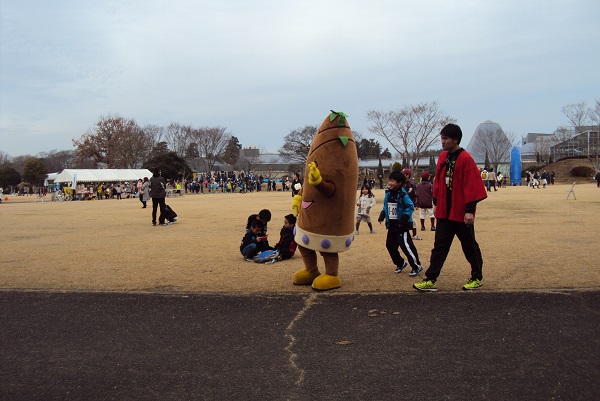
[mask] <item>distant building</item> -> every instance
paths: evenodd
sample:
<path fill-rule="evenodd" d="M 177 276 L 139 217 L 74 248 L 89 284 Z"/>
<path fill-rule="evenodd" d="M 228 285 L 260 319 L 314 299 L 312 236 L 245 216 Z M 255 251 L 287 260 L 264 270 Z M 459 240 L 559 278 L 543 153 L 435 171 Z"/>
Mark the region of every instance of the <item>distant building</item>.
<path fill-rule="evenodd" d="M 526 136 L 521 138 L 521 145 L 520 149 L 522 162 L 529 163 L 539 162 L 544 159 L 548 159 L 550 154 L 549 149 L 552 143 L 556 141 L 554 134 L 536 133 L 528 133 Z"/>
<path fill-rule="evenodd" d="M 585 156 L 594 156 L 599 153 L 600 139 L 598 131 L 598 126 L 586 126 L 577 128 L 573 127 L 558 127 L 553 134 L 529 133 L 522 140 L 521 152 L 522 162 L 541 163 L 547 163 L 568 157 Z"/>
<path fill-rule="evenodd" d="M 550 155 L 552 156 L 552 160 L 556 161 L 566 157 L 581 156 L 585 156 L 596 157 L 600 152 L 600 135 L 597 126 L 595 130 L 590 129 L 580 133 L 576 133 L 563 141 L 550 146 Z"/>
<path fill-rule="evenodd" d="M 249 157 L 259 157 L 260 155 L 260 149 L 254 146 L 250 146 L 245 148 L 241 148 L 239 151 L 239 156 L 240 158 Z"/>

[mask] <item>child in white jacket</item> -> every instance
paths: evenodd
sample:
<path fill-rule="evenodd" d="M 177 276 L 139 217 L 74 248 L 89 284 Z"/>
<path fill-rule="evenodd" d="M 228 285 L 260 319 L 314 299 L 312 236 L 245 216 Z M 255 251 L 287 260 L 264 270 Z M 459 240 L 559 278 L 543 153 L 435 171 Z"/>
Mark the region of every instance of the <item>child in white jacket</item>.
<path fill-rule="evenodd" d="M 371 221 L 370 212 L 371 208 L 377 203 L 369 185 L 363 185 L 361 189 L 361 194 L 357 202 L 358 209 L 356 217 L 356 230 L 355 235 L 359 235 L 359 228 L 361 221 L 367 223 L 371 234 L 375 234 Z"/>

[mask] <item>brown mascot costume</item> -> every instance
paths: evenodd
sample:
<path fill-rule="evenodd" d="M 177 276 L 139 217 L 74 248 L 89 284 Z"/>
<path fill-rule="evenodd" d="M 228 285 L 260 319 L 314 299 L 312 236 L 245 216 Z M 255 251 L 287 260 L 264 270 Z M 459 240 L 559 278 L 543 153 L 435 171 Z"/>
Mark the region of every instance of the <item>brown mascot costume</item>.
<path fill-rule="evenodd" d="M 311 285 L 314 290 L 328 290 L 340 287 L 341 281 L 338 275 L 339 258 L 338 253 L 348 250 L 354 239 L 354 214 L 358 177 L 358 161 L 356 143 L 344 113 L 333 111 L 322 123 L 312 143 L 308 154 L 305 175 L 305 182 L 301 190 L 293 199 L 292 207 L 298 218 L 295 230 L 295 240 L 302 256 L 305 268 L 296 272 L 293 276 L 293 283 L 299 285 Z M 317 264 L 317 250 L 324 259 L 325 275 L 319 272 Z"/>

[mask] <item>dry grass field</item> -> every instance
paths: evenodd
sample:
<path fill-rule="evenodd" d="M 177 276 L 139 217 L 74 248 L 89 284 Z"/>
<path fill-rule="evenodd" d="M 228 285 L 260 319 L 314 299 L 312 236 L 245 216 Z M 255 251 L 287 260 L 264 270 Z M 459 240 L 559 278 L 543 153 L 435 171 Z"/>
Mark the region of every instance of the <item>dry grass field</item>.
<path fill-rule="evenodd" d="M 244 262 L 238 250 L 247 216 L 265 207 L 271 210 L 273 218 L 269 225 L 270 243 L 275 244 L 285 215 L 290 212 L 291 197 L 289 192 L 261 192 L 246 194 L 217 194 L 187 195 L 166 200 L 181 217 L 176 224 L 165 227 L 151 226 L 151 208 L 141 209 L 141 203 L 134 199 L 70 202 L 33 202 L 35 198 L 10 195 L 0 206 L 0 289 L 18 289 L 76 291 L 130 291 L 176 293 L 268 292 L 275 293 L 311 292 L 311 288 L 294 286 L 291 281 L 292 273 L 303 266 L 298 252 L 291 260 L 269 265 Z M 600 282 L 600 249 L 599 245 L 600 191 L 595 184 L 576 185 L 576 199 L 565 200 L 570 185 L 562 184 L 538 190 L 522 187 L 511 187 L 489 193 L 489 198 L 479 205 L 475 228 L 484 258 L 484 291 L 564 289 L 598 289 Z M 351 250 L 340 255 L 340 275 L 343 286 L 334 292 L 412 292 L 412 283 L 420 278 L 410 278 L 407 271 L 397 276 L 385 247 L 386 230 L 375 222 L 376 235 L 370 235 L 364 222 Z M 460 291 L 462 285 L 469 277 L 469 267 L 461 251 L 459 243 L 456 239 L 438 282 L 439 291 Z M 416 242 L 423 266 L 427 267 L 434 236 L 432 231 L 418 232 L 425 240 Z M 372 214 L 375 221 L 383 198 L 383 191 L 375 190 L 378 204 Z"/>

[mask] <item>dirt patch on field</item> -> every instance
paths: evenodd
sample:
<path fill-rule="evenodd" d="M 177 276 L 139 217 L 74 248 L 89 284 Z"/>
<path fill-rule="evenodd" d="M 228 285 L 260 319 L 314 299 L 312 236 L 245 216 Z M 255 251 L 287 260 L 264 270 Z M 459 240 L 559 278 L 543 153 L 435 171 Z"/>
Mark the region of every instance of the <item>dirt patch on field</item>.
<path fill-rule="evenodd" d="M 269 265 L 244 262 L 238 250 L 247 216 L 263 208 L 271 209 L 273 216 L 269 229 L 271 243 L 276 242 L 285 215 L 290 212 L 291 197 L 289 192 L 262 192 L 247 194 L 217 194 L 187 195 L 166 200 L 181 216 L 176 224 L 166 227 L 152 227 L 151 208 L 142 209 L 139 201 L 134 199 L 73 202 L 33 202 L 36 198 L 9 196 L 9 200 L 0 205 L 2 255 L 0 263 L 0 289 L 44 289 L 68 291 L 228 292 L 308 292 L 310 288 L 294 286 L 291 281 L 292 273 L 304 266 L 298 253 L 290 260 Z M 577 200 L 565 200 L 570 185 L 556 185 L 540 190 L 523 187 L 508 187 L 492 193 L 478 208 L 476 231 L 484 259 L 484 289 L 492 290 L 598 288 L 600 281 L 600 251 L 597 245 L 600 210 L 600 189 L 591 184 L 575 186 Z M 376 234 L 369 234 L 364 222 L 351 250 L 340 256 L 341 292 L 412 291 L 412 283 L 420 278 L 411 278 L 405 273 L 396 275 L 385 245 L 386 229 L 375 222 Z M 438 282 L 441 291 L 458 291 L 469 276 L 469 268 L 456 239 Z M 416 242 L 422 263 L 426 268 L 433 243 L 434 231 L 417 232 L 425 239 Z M 384 191 L 376 190 L 377 205 L 373 217 L 380 209 Z"/>

